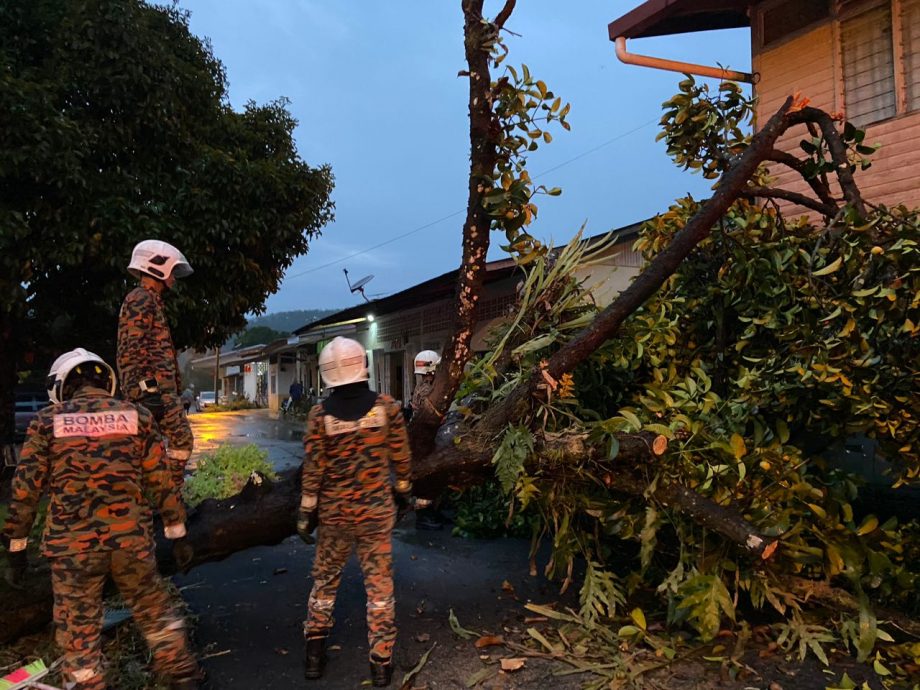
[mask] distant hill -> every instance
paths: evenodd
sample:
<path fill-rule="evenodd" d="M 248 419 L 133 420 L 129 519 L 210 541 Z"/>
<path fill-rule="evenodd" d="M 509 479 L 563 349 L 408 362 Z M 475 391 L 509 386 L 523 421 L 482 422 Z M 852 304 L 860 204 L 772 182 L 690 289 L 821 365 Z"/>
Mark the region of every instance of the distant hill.
<path fill-rule="evenodd" d="M 288 335 L 300 327 L 338 311 L 334 309 L 314 309 L 312 310 L 298 310 L 270 313 L 254 318 L 248 322 L 248 327 L 264 326 Z"/>

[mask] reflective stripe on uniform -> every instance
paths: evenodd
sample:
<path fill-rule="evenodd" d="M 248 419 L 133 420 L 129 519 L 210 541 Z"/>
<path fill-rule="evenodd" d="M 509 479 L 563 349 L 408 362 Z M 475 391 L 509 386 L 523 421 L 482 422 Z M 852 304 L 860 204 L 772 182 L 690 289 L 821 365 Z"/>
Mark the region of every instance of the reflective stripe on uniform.
<path fill-rule="evenodd" d="M 313 597 L 310 597 L 309 603 L 309 607 L 315 609 L 323 611 L 331 610 L 334 607 L 335 599 L 321 599 Z"/>
<path fill-rule="evenodd" d="M 367 609 L 386 609 L 395 607 L 395 598 L 389 598 L 384 600 L 374 601 L 367 601 Z"/>
<path fill-rule="evenodd" d="M 183 619 L 175 619 L 156 632 L 152 633 L 148 638 L 148 642 L 159 642 L 172 640 L 176 638 L 177 634 L 181 634 L 181 631 L 185 628 L 185 623 Z"/>
<path fill-rule="evenodd" d="M 86 683 L 97 675 L 101 675 L 99 670 L 92 668 L 82 668 L 72 671 L 70 674 L 76 683 L 81 684 Z"/>

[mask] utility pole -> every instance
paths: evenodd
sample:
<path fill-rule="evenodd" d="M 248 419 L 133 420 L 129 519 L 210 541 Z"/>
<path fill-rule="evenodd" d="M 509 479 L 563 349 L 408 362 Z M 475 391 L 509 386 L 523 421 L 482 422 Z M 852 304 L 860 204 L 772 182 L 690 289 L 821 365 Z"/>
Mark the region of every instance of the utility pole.
<path fill-rule="evenodd" d="M 219 378 L 220 356 L 220 345 L 215 348 L 215 353 L 216 361 L 215 359 L 214 380 L 214 392 L 215 396 L 214 403 L 215 405 L 219 404 L 219 397 L 218 388 Z"/>

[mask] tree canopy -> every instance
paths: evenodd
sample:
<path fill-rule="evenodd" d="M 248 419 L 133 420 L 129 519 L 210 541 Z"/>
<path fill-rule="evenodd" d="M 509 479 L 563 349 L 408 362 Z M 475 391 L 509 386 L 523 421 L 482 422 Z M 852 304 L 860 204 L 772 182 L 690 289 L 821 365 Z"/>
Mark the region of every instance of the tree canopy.
<path fill-rule="evenodd" d="M 234 348 L 242 348 L 262 344 L 267 344 L 286 335 L 286 332 L 277 331 L 266 326 L 250 326 L 235 337 L 234 344 Z"/>
<path fill-rule="evenodd" d="M 25 358 L 43 369 L 52 353 L 78 345 L 111 353 L 119 304 L 132 281 L 125 269 L 134 243 L 151 237 L 172 242 L 186 254 L 196 273 L 180 282 L 167 304 L 177 346 L 214 346 L 245 325 L 245 314 L 260 311 L 267 296 L 277 290 L 284 271 L 333 216 L 331 168 L 313 167 L 302 159 L 292 135 L 296 124 L 282 99 L 262 105 L 249 102 L 241 113 L 229 107 L 225 71 L 207 43 L 190 33 L 186 14 L 178 8 L 153 6 L 139 0 L 90 0 L 56 1 L 11 0 L 0 5 L 0 188 L 0 357 L 4 369 L 0 390 L 12 385 L 11 367 Z"/>

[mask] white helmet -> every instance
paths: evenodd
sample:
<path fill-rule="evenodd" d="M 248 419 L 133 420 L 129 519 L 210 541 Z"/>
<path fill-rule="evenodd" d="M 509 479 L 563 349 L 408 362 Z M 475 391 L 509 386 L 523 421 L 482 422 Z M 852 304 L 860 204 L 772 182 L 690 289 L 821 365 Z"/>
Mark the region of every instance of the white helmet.
<path fill-rule="evenodd" d="M 67 378 L 71 373 L 86 374 L 93 373 L 96 377 L 107 376 L 108 380 L 108 391 L 110 395 L 114 395 L 117 381 L 113 369 L 99 356 L 82 348 L 77 348 L 59 356 L 52 365 L 47 380 L 47 387 L 50 400 L 54 403 L 61 403 L 64 399 L 63 391 Z M 86 371 L 81 370 L 88 365 L 92 366 Z"/>
<path fill-rule="evenodd" d="M 193 270 L 184 255 L 174 246 L 166 242 L 158 240 L 144 240 L 134 247 L 128 269 L 131 274 L 138 278 L 145 274 L 164 281 L 172 275 L 176 278 L 182 278 L 191 274 Z"/>
<path fill-rule="evenodd" d="M 336 337 L 324 347 L 318 358 L 319 371 L 325 384 L 332 388 L 361 381 L 367 381 L 369 377 L 366 361 L 366 355 L 364 347 L 357 341 L 342 337 Z"/>
<path fill-rule="evenodd" d="M 430 350 L 425 350 L 420 352 L 415 356 L 414 365 L 414 374 L 433 374 L 441 358 L 437 352 Z"/>

